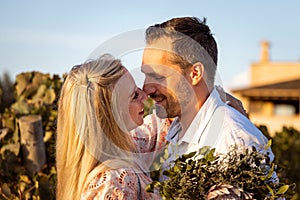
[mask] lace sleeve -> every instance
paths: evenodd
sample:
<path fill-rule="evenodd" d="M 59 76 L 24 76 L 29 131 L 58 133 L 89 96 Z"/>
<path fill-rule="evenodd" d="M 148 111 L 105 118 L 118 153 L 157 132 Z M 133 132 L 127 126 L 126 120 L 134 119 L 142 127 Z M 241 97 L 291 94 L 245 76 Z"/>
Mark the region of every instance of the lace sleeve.
<path fill-rule="evenodd" d="M 158 195 L 151 193 L 147 193 L 145 190 L 146 184 L 150 182 L 151 179 L 143 174 L 138 174 L 132 169 L 119 169 L 117 170 L 110 170 L 103 172 L 98 173 L 89 183 L 87 187 L 82 194 L 81 197 L 82 200 L 88 200 L 95 199 L 104 200 L 102 199 L 109 200 L 121 200 L 144 199 L 159 199 Z"/>

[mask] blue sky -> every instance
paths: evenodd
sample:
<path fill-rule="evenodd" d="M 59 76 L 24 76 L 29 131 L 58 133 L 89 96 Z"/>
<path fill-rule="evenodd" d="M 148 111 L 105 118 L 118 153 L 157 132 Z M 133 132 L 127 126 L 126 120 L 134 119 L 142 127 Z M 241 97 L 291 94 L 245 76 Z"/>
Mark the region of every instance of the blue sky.
<path fill-rule="evenodd" d="M 195 0 L 185 1 L 158 0 L 144 1 L 118 1 L 114 0 L 106 1 L 45 1 L 29 0 L 25 1 L 7 0 L 0 0 L 0 73 L 7 71 L 13 76 L 19 73 L 34 70 L 54 74 L 61 74 L 68 71 L 73 65 L 83 63 L 98 46 L 115 37 L 134 30 L 142 30 L 153 24 L 161 22 L 174 17 L 190 16 L 207 17 L 207 22 L 215 36 L 219 47 L 219 55 L 218 72 L 225 87 L 236 86 L 246 81 L 245 75 L 251 63 L 259 59 L 261 40 L 268 40 L 271 44 L 271 59 L 275 61 L 299 61 L 300 57 L 300 14 L 299 10 L 300 2 L 295 0 L 286 2 L 269 0 L 261 1 L 256 0 L 250 1 L 218 1 L 214 0 L 208 1 Z M 135 60 L 133 66 L 138 67 L 141 59 L 137 56 L 132 56 Z"/>

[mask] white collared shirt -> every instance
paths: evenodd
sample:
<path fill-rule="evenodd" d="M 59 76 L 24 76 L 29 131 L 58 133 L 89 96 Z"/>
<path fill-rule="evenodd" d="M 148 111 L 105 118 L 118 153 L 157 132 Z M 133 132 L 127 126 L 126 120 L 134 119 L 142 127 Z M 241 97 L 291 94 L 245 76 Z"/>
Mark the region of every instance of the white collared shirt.
<path fill-rule="evenodd" d="M 163 164 L 163 168 L 168 168 L 170 162 L 176 159 L 180 155 L 189 153 L 194 151 L 198 151 L 202 146 L 209 146 L 216 149 L 216 152 L 225 154 L 229 152 L 230 148 L 234 145 L 243 148 L 254 146 L 258 149 L 263 148 L 268 142 L 267 138 L 263 135 L 259 129 L 244 116 L 236 110 L 223 102 L 220 97 L 216 89 L 214 89 L 197 114 L 182 138 L 178 138 L 180 129 L 180 122 L 178 118 L 172 123 L 166 138 L 170 143 L 168 150 L 170 158 Z M 269 148 L 269 156 L 272 161 L 275 157 Z"/>

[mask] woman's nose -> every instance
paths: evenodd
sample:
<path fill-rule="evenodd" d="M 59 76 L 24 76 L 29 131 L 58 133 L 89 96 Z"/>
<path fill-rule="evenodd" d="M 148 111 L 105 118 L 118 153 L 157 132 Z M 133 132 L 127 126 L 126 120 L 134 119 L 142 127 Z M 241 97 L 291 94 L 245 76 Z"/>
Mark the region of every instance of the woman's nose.
<path fill-rule="evenodd" d="M 143 101 L 144 102 L 148 97 L 147 93 L 142 90 L 140 90 L 141 101 Z"/>

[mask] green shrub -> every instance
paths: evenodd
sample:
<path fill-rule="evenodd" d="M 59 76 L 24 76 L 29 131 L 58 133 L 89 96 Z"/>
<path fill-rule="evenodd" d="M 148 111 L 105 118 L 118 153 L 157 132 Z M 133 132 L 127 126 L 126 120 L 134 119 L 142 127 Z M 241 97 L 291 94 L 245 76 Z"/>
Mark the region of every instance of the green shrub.
<path fill-rule="evenodd" d="M 1 148 L 0 155 L 0 199 L 55 199 L 56 172 L 55 165 L 55 138 L 56 128 L 57 106 L 57 101 L 59 92 L 62 85 L 62 79 L 57 75 L 52 76 L 38 72 L 28 72 L 17 75 L 15 84 L 14 85 L 14 100 L 9 107 L 6 107 L 1 115 L 1 135 L 0 144 Z M 25 170 L 20 150 L 20 136 L 18 124 L 18 119 L 25 115 L 29 115 L 34 114 L 41 115 L 42 119 L 47 160 L 41 171 L 32 175 Z"/>
<path fill-rule="evenodd" d="M 273 140 L 273 144 L 272 148 L 275 155 L 275 159 L 281 169 L 278 173 L 279 178 L 286 182 L 289 181 L 296 183 L 296 193 L 293 199 L 300 199 L 300 132 L 292 127 L 283 127 L 280 132 L 276 132 L 272 139 Z"/>

